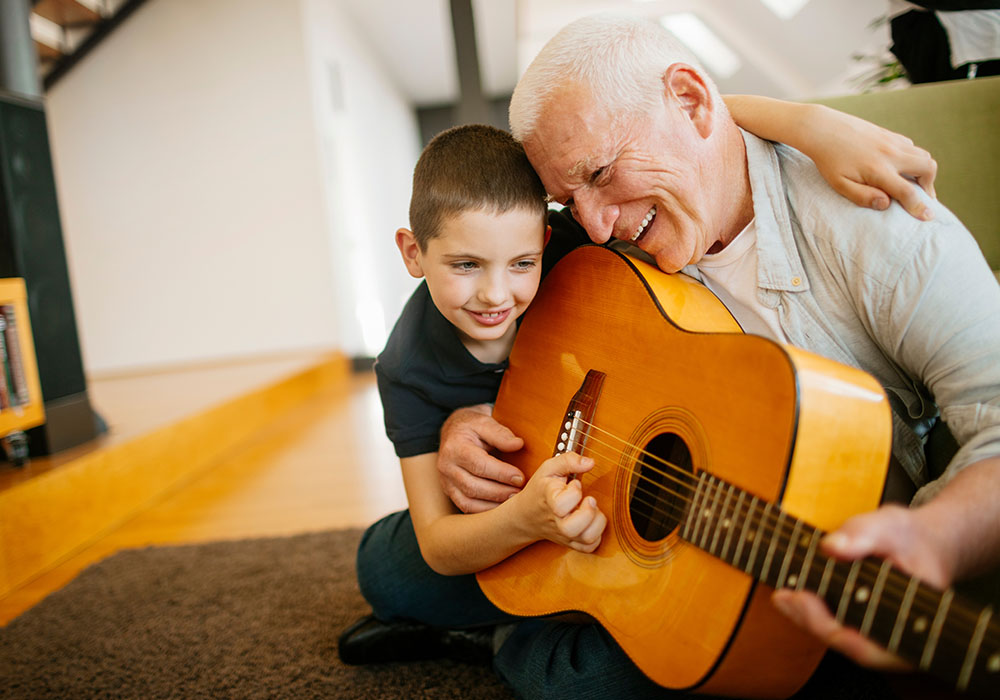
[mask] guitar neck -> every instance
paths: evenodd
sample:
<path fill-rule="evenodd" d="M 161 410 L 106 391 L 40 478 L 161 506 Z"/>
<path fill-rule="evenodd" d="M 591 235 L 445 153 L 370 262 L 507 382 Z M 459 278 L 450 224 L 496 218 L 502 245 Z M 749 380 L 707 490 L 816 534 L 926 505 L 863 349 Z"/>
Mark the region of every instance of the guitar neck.
<path fill-rule="evenodd" d="M 679 532 L 684 540 L 774 588 L 811 591 L 824 600 L 836 619 L 920 668 L 955 685 L 960 690 L 1000 693 L 1000 623 L 989 606 L 983 607 L 960 598 L 952 589 L 938 590 L 892 566 L 889 561 L 871 557 L 851 562 L 838 561 L 821 553 L 817 548 L 824 532 L 788 514 L 779 508 L 705 472 L 698 477 L 696 490 Z"/>

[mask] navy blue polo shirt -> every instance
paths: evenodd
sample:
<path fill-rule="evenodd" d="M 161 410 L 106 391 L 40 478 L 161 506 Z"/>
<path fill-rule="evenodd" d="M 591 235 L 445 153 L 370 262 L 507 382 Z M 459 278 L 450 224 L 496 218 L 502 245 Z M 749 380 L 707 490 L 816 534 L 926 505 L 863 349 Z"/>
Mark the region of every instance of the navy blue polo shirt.
<path fill-rule="evenodd" d="M 441 426 L 450 413 L 459 407 L 492 402 L 497 394 L 507 362 L 484 363 L 475 358 L 462 343 L 455 328 L 438 310 L 433 303 L 426 282 L 422 282 L 408 301 L 382 353 L 378 356 L 375 369 L 382 404 L 387 435 L 393 443 L 398 457 L 408 457 L 437 451 Z"/>
<path fill-rule="evenodd" d="M 440 429 L 447 418 L 456 408 L 494 402 L 508 362 L 484 363 L 475 358 L 462 343 L 456 329 L 437 309 L 433 303 L 426 282 L 422 282 L 410 297 L 392 331 L 384 350 L 377 358 L 375 369 L 387 433 L 400 459 L 438 451 Z M 553 232 L 544 252 L 542 266 L 542 276 L 564 255 L 577 246 L 590 241 L 584 231 L 566 212 L 551 212 L 548 218 Z"/>

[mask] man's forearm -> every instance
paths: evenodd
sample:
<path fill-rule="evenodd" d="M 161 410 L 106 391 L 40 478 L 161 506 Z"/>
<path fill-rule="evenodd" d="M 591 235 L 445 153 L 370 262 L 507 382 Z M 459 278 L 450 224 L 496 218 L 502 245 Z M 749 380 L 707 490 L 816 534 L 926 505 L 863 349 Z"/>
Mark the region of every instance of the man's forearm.
<path fill-rule="evenodd" d="M 942 560 L 949 581 L 960 580 L 986 572 L 1000 565 L 1000 457 L 994 457 L 971 464 L 953 477 L 933 499 L 915 509 L 914 515 L 921 524 L 921 529 L 931 537 Z"/>

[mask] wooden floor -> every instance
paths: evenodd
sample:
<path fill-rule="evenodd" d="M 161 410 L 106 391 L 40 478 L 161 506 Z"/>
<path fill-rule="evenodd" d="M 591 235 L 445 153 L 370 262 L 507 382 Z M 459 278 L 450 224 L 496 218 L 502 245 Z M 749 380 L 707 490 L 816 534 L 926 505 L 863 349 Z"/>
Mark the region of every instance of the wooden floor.
<path fill-rule="evenodd" d="M 0 626 L 72 580 L 82 569 L 124 548 L 242 538 L 274 536 L 345 527 L 363 526 L 406 504 L 397 460 L 383 430 L 381 409 L 372 374 L 366 373 L 352 376 L 294 406 L 237 449 L 55 567 L 0 598 Z M 98 410 L 112 405 L 117 415 L 106 415 L 110 422 L 121 416 L 127 425 L 125 432 L 164 420 L 167 413 L 178 410 L 166 396 L 177 397 L 176 378 L 162 377 L 118 378 L 92 383 L 91 393 Z M 232 391 L 238 379 L 219 380 L 219 372 L 208 373 L 217 380 L 200 382 L 200 391 L 219 396 Z M 133 381 L 145 381 L 142 394 L 146 398 L 130 408 L 128 396 L 135 396 Z M 7 483 L 28 477 L 5 466 Z M 155 406 L 157 385 L 167 386 L 160 409 Z"/>

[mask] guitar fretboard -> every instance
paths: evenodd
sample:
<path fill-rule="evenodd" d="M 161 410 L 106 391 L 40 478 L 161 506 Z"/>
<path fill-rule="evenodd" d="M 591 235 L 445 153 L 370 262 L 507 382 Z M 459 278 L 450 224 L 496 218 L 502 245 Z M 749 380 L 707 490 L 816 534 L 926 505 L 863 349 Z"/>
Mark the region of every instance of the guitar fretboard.
<path fill-rule="evenodd" d="M 823 555 L 818 545 L 825 532 L 785 513 L 781 509 L 703 471 L 680 532 L 683 539 L 772 587 L 811 591 L 824 600 L 838 621 L 856 630 L 902 658 L 966 691 L 1000 693 L 1000 621 L 994 618 L 993 609 L 961 599 L 952 589 L 938 590 L 892 566 L 889 561 L 871 557 L 846 563 Z"/>

